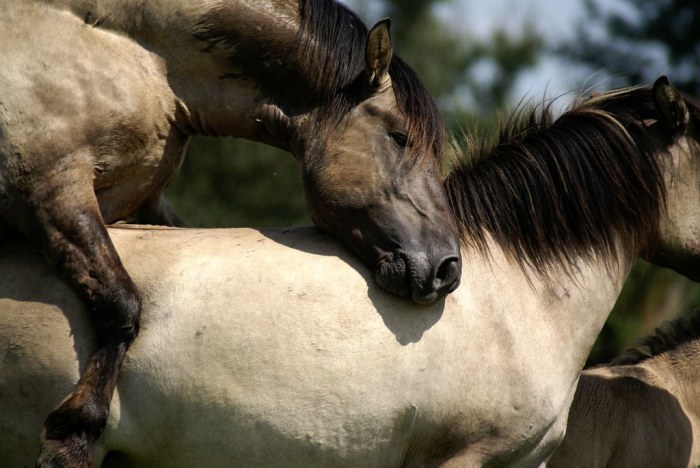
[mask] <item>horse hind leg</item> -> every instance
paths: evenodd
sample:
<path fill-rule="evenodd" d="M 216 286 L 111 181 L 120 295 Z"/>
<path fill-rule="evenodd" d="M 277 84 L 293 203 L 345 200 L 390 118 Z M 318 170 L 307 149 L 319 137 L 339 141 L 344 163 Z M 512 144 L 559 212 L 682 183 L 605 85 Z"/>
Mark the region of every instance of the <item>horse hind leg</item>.
<path fill-rule="evenodd" d="M 90 467 L 94 446 L 105 428 L 111 399 L 125 354 L 138 332 L 141 302 L 137 289 L 125 270 L 113 245 L 99 213 L 94 195 L 90 192 L 83 197 L 55 197 L 41 209 L 33 211 L 37 215 L 21 229 L 33 239 L 40 241 L 45 255 L 85 302 L 97 332 L 98 349 L 90 359 L 74 391 L 46 419 L 42 436 L 42 450 L 36 465 L 43 467 Z M 84 206 L 74 206 L 77 199 L 86 201 Z"/>

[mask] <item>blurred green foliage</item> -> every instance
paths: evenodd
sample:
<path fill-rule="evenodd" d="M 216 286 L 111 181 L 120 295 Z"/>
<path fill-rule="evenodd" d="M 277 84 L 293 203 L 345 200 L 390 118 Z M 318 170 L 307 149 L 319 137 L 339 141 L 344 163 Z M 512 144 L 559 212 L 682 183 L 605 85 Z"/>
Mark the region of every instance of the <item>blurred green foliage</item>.
<path fill-rule="evenodd" d="M 168 200 L 190 225 L 204 227 L 266 227 L 310 224 L 311 220 L 306 213 L 299 166 L 292 155 L 276 148 L 249 141 L 226 138 L 195 138 L 192 142 L 180 172 L 167 191 Z"/>
<path fill-rule="evenodd" d="M 446 27 L 434 12 L 437 5 L 450 7 L 450 0 L 355 0 L 346 2 L 363 17 L 368 25 L 385 16 L 392 17 L 392 34 L 395 50 L 414 67 L 442 109 L 446 121 L 453 130 L 480 128 L 491 131 L 496 125 L 496 114 L 519 102 L 522 97 L 513 95 L 513 87 L 520 74 L 536 64 L 545 50 L 544 41 L 534 26 L 526 23 L 518 31 L 496 30 L 488 39 L 477 39 L 465 31 Z M 243 140 L 195 138 L 192 143 L 180 174 L 168 190 L 168 198 L 179 213 L 193 226 L 213 227 L 302 225 L 312 223 L 306 213 L 298 165 L 291 155 L 271 147 Z M 576 40 L 555 46 L 556 52 L 580 63 L 589 64 L 594 71 L 602 67 L 619 79 L 614 84 L 642 83 L 666 72 L 677 85 L 699 95 L 700 3 L 683 0 L 623 0 L 628 6 L 627 13 L 609 13 L 598 4 L 588 1 L 587 14 L 578 26 Z M 649 333 L 663 319 L 669 319 L 691 305 L 700 305 L 700 287 L 666 270 L 655 268 L 640 261 L 634 270 L 591 356 L 591 363 L 606 360 L 628 346 L 639 336 Z M 593 34 L 595 22 L 609 34 L 602 38 Z M 490 70 L 484 77 L 483 68 Z"/>
<path fill-rule="evenodd" d="M 651 83 L 661 74 L 667 75 L 677 87 L 695 95 L 700 95 L 700 2 L 693 0 L 617 0 L 617 8 L 611 8 L 610 3 L 603 0 L 584 0 L 585 16 L 576 26 L 576 33 L 572 39 L 558 46 L 557 50 L 577 63 L 589 66 L 592 71 L 602 70 L 604 74 L 609 75 L 614 87 Z"/>
<path fill-rule="evenodd" d="M 684 312 L 700 306 L 700 285 L 670 270 L 653 266 L 641 260 L 638 260 L 627 281 L 613 311 L 607 321 L 588 359 L 588 364 L 593 365 L 609 361 L 611 357 L 615 356 L 632 345 L 639 338 L 648 335 L 665 320 L 671 320 Z"/>

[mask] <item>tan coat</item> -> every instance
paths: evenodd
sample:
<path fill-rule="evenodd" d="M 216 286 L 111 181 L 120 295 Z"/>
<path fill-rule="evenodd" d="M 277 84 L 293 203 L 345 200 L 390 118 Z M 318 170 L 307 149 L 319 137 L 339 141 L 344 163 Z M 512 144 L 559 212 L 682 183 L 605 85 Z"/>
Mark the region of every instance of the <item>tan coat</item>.
<path fill-rule="evenodd" d="M 142 331 L 127 355 L 115 394 L 106 431 L 98 443 L 95 464 L 110 451 L 119 452 L 128 466 L 349 466 L 479 466 L 490 463 L 535 467 L 544 461 L 561 439 L 579 371 L 621 288 L 630 262 L 611 272 L 604 263 L 582 264 L 575 279 L 560 273 L 556 282 L 545 284 L 535 276 L 528 277 L 493 245 L 489 260 L 466 250 L 462 287 L 432 307 L 420 307 L 381 292 L 368 272 L 331 239 L 312 229 L 265 231 L 247 230 L 111 229 L 110 233 L 128 271 L 143 294 Z M 0 453 L 10 466 L 32 465 L 37 450 L 42 418 L 70 391 L 95 344 L 90 322 L 72 292 L 52 274 L 38 254 L 18 245 L 0 250 L 0 349 L 5 350 L 0 363 Z"/>
<path fill-rule="evenodd" d="M 628 468 L 641 467 L 696 468 L 700 462 L 700 341 L 696 338 L 660 354 L 631 365 L 609 365 L 582 372 L 568 421 L 567 431 L 564 440 L 548 464 L 549 468 L 592 468 L 597 467 Z"/>

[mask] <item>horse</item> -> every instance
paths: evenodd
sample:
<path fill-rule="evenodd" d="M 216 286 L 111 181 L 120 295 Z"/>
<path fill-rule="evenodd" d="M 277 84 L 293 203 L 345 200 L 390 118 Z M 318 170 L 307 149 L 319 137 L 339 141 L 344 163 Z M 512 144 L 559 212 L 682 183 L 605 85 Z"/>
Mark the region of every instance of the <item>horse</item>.
<path fill-rule="evenodd" d="M 548 467 L 634 467 L 643 466 L 666 467 L 696 467 L 700 465 L 700 414 L 698 388 L 700 384 L 698 368 L 700 364 L 700 310 L 696 309 L 657 329 L 655 334 L 644 339 L 635 347 L 627 351 L 608 364 L 583 371 L 581 375 L 569 415 L 566 436 L 550 460 Z"/>
<path fill-rule="evenodd" d="M 144 298 L 143 330 L 126 357 L 104 433 L 98 442 L 94 460 L 96 466 L 502 466 L 536 466 L 545 463 L 563 437 L 579 373 L 638 253 L 693 275 L 698 267 L 681 258 L 698 258 L 700 217 L 697 125 L 700 107 L 695 99 L 681 96 L 662 78 L 654 86 L 608 92 L 580 102 L 555 120 L 545 109 L 512 120 L 495 147 L 460 145 L 459 163 L 444 183 L 462 234 L 462 285 L 443 300 L 426 308 L 381 292 L 370 271 L 331 239 L 315 230 L 209 230 L 112 227 L 109 234 Z M 77 380 L 95 348 L 96 339 L 82 305 L 28 246 L 5 246 L 0 254 L 0 304 L 5 318 L 0 327 L 0 432 L 0 457 L 13 466 L 25 466 L 36 449 L 41 418 Z M 484 156 L 468 158 L 470 146 Z"/>
<path fill-rule="evenodd" d="M 247 1 L 243 0 L 157 2 L 57 0 L 17 0 L 0 6 L 2 62 L 0 77 L 0 240 L 22 235 L 37 243 L 57 270 L 86 303 L 98 331 L 100 345 L 73 393 L 47 419 L 41 465 L 88 466 L 92 446 L 104 427 L 109 403 L 124 355 L 138 333 L 142 300 L 108 235 L 105 224 L 122 221 L 179 226 L 185 224 L 163 197 L 163 190 L 177 173 L 192 135 L 248 138 L 288 150 L 299 160 L 310 213 L 319 227 L 335 235 L 374 270 L 377 283 L 391 293 L 410 296 L 418 303 L 431 304 L 458 287 L 460 266 L 458 234 L 441 181 L 444 129 L 437 108 L 413 70 L 393 53 L 388 19 L 368 30 L 355 14 L 332 0 Z"/>

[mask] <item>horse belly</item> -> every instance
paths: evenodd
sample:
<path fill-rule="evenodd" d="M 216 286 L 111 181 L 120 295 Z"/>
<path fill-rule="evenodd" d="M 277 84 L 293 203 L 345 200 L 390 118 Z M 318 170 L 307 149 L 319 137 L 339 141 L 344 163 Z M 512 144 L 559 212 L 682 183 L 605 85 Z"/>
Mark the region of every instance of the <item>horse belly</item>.
<path fill-rule="evenodd" d="M 535 465 L 547 457 L 547 448 L 560 434 L 557 417 L 564 414 L 577 371 L 561 361 L 561 352 L 571 341 L 556 339 L 556 330 L 540 326 L 548 312 L 516 305 L 526 296 L 511 278 L 484 274 L 481 267 L 457 290 L 435 306 L 421 307 L 378 291 L 371 274 L 343 249 L 315 230 L 268 232 L 242 230 L 109 229 L 125 266 L 143 294 L 142 330 L 126 357 L 96 461 L 106 457 L 109 466 L 280 466 L 432 466 L 451 462 Z M 91 327 L 78 299 L 51 298 L 58 281 L 45 265 L 27 263 L 26 253 L 15 247 L 2 251 L 0 266 L 3 278 L 17 275 L 26 292 L 10 287 L 1 297 L 10 297 L 19 312 L 0 324 L 0 344 L 4 349 L 25 326 L 38 327 L 24 354 L 9 362 L 0 376 L 0 395 L 6 395 L 6 382 L 33 383 L 36 374 L 29 364 L 38 360 L 66 362 L 47 372 L 68 388 L 73 384 L 90 344 Z M 31 418 L 9 412 L 0 414 L 8 429 Z M 48 408 L 58 402 L 39 389 L 31 398 Z M 58 304 L 59 325 L 44 322 L 52 304 Z M 47 410 L 38 409 L 32 416 L 36 435 Z M 13 448 L 0 440 L 0 455 Z M 29 460 L 35 456 L 32 447 L 23 446 Z M 12 398 L 24 398 L 16 387 Z M 53 349 L 62 349 L 60 356 L 51 354 Z M 60 345 L 42 345 L 56 339 Z"/>
<path fill-rule="evenodd" d="M 288 250 L 271 255 L 264 265 L 254 252 L 233 251 L 230 259 L 240 266 L 256 262 L 255 275 L 236 275 L 235 288 L 226 287 L 226 277 L 209 276 L 206 272 L 238 270 L 214 266 L 222 260 L 201 254 L 197 261 L 208 265 L 206 270 L 169 263 L 175 270 L 159 276 L 169 290 L 179 290 L 176 300 L 149 308 L 141 333 L 124 366 L 110 423 L 103 439 L 109 448 L 131 454 L 130 466 L 226 466 L 233 459 L 242 466 L 336 467 L 437 466 L 468 449 L 472 460 L 490 460 L 519 448 L 534 449 L 525 436 L 542 441 L 556 411 L 539 403 L 546 390 L 529 386 L 506 365 L 484 372 L 482 356 L 498 352 L 500 345 L 488 329 L 479 329 L 480 318 L 470 319 L 468 299 L 461 303 L 449 295 L 447 310 L 409 306 L 393 311 L 383 309 L 381 294 L 372 306 L 365 294 L 368 282 L 350 268 L 325 268 L 320 258 L 312 273 L 330 284 L 343 284 L 342 292 L 294 279 L 299 276 Z M 213 298 L 203 289 L 174 286 L 202 281 L 219 295 Z M 267 272 L 281 294 L 265 293 Z M 177 354 L 163 348 L 162 334 L 178 347 Z M 150 322 L 162 327 L 151 335 Z M 147 303 L 150 288 L 142 287 Z M 159 402 L 150 409 L 143 401 Z M 360 291 L 346 298 L 347 291 Z M 471 343 L 461 339 L 473 335 Z"/>
<path fill-rule="evenodd" d="M 142 466 L 228 466 L 233 459 L 242 466 L 399 466 L 414 439 L 420 441 L 420 460 L 445 458 L 438 447 L 445 435 L 452 437 L 448 444 L 458 444 L 454 421 L 463 410 L 459 388 L 467 388 L 465 375 L 440 362 L 452 324 L 440 323 L 441 308 L 423 308 L 404 303 L 407 309 L 387 318 L 399 338 L 386 326 L 364 292 L 372 279 L 331 256 L 319 256 L 317 265 L 305 275 L 321 280 L 302 279 L 293 265 L 306 256 L 302 250 L 277 248 L 264 236 L 255 242 L 206 240 L 217 233 L 203 232 L 198 243 L 212 253 L 200 251 L 196 258 L 181 258 L 167 262 L 167 270 L 140 278 L 138 271 L 130 269 L 144 296 L 145 308 L 141 332 L 125 362 L 104 439 L 104 450 L 121 451 L 130 457 L 129 462 Z M 172 289 L 179 291 L 173 296 L 153 301 L 150 293 Z M 133 260 L 144 256 L 122 254 L 127 270 Z M 112 233 L 118 249 L 122 241 L 114 229 Z M 193 281 L 206 287 L 181 287 Z M 340 290 L 327 286 L 336 282 L 344 284 Z M 347 300 L 347 290 L 361 292 Z M 263 257 L 254 250 L 258 244 L 265 253 Z M 394 300 L 381 294 L 376 301 Z M 177 353 L 167 343 L 177 343 Z M 223 258 L 219 249 L 229 252 Z"/>
<path fill-rule="evenodd" d="M 347 467 L 437 466 L 445 462 L 458 466 L 482 466 L 485 462 L 506 460 L 514 466 L 530 466 L 545 459 L 552 439 L 561 437 L 544 414 L 555 414 L 538 406 L 513 409 L 512 402 L 519 399 L 510 393 L 528 390 L 522 386 L 511 389 L 477 376 L 480 370 L 474 359 L 468 359 L 463 366 L 449 350 L 437 355 L 432 348 L 397 351 L 388 340 L 378 348 L 369 345 L 373 340 L 359 339 L 354 353 L 340 353 L 318 343 L 315 351 L 289 348 L 288 354 L 262 339 L 259 348 L 248 341 L 228 340 L 229 351 L 222 349 L 213 354 L 240 364 L 232 367 L 211 362 L 212 343 L 204 344 L 213 330 L 193 324 L 182 328 L 189 331 L 189 339 L 164 331 L 179 345 L 178 355 L 165 354 L 147 339 L 148 328 L 141 335 L 122 371 L 118 398 L 111 412 L 114 417 L 103 437 L 109 449 L 133 454 L 126 466 L 226 466 L 233 459 L 242 466 Z M 253 324 L 234 325 L 255 336 Z M 286 310 L 297 310 L 298 304 L 290 300 Z M 199 339 L 207 349 L 199 349 L 192 343 Z M 156 408 L 143 404 L 148 401 L 158 402 Z M 172 315 L 183 315 L 185 311 L 171 310 Z M 290 331 L 291 336 L 299 337 L 305 334 Z M 372 336 L 371 330 L 356 336 Z M 229 329 L 227 337 L 239 334 Z M 321 312 L 307 309 L 310 316 Z M 143 381 L 150 383 L 144 392 Z"/>
<path fill-rule="evenodd" d="M 205 344 L 212 327 L 192 324 L 187 342 L 177 337 L 176 342 L 189 348 L 178 351 L 191 357 L 166 356 L 148 342 L 148 328 L 140 335 L 145 338 L 132 349 L 122 374 L 117 399 L 111 413 L 114 417 L 105 433 L 104 442 L 109 449 L 132 454 L 129 465 L 135 462 L 139 466 L 227 466 L 233 459 L 241 466 L 327 467 L 371 467 L 402 466 L 405 455 L 417 440 L 415 458 L 425 462 L 443 460 L 464 439 L 454 430 L 453 416 L 460 412 L 458 401 L 452 401 L 454 409 L 435 411 L 448 399 L 428 389 L 437 382 L 431 375 L 422 384 L 416 381 L 422 372 L 397 364 L 393 371 L 408 376 L 408 380 L 389 373 L 382 379 L 378 372 L 387 369 L 380 359 L 372 359 L 369 352 L 365 356 L 344 357 L 321 347 L 310 354 L 327 354 L 322 360 L 294 359 L 295 351 L 260 354 L 258 349 L 246 351 L 247 342 L 229 341 L 230 351 L 225 363 L 216 364 L 204 357 L 212 350 L 198 349 L 192 342 L 200 339 Z M 144 407 L 144 401 L 159 402 L 155 408 Z M 145 392 L 140 387 L 144 381 L 150 382 Z M 207 368 L 206 375 L 191 371 Z M 356 359 L 364 364 L 348 364 Z M 443 400 L 436 405 L 433 399 Z"/>

